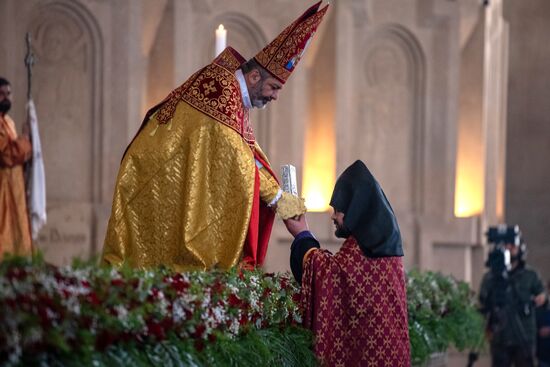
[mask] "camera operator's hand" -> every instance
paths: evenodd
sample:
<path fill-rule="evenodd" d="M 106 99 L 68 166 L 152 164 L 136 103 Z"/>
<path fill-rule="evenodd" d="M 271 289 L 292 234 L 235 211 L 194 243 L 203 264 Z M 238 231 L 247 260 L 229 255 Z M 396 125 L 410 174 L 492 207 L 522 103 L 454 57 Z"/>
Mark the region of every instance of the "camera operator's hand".
<path fill-rule="evenodd" d="M 538 334 L 539 332 L 539 336 L 545 338 L 550 336 L 550 326 L 540 327 Z"/>
<path fill-rule="evenodd" d="M 543 306 L 546 301 L 546 295 L 544 292 L 534 297 L 534 301 L 537 307 Z"/>

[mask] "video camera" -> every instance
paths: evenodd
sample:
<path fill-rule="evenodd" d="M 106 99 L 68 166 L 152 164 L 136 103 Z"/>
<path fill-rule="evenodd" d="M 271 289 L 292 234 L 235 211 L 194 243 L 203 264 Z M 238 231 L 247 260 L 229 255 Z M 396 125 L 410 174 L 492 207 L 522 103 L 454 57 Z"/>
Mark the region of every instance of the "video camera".
<path fill-rule="evenodd" d="M 507 273 L 511 267 L 511 262 L 510 251 L 506 249 L 506 244 L 513 244 L 517 246 L 521 246 L 521 232 L 518 225 L 511 226 L 504 224 L 498 226 L 490 227 L 486 233 L 488 242 L 493 246 L 489 254 L 485 265 L 490 268 L 495 275 L 500 275 L 507 279 Z"/>

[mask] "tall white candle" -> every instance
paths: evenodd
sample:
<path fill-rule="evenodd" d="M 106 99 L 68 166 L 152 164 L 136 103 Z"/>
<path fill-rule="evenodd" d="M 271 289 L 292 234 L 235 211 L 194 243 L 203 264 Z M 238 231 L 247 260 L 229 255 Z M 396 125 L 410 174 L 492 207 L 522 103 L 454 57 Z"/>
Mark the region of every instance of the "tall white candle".
<path fill-rule="evenodd" d="M 215 56 L 218 56 L 226 47 L 226 43 L 227 31 L 221 23 L 217 29 L 216 28 L 215 34 L 216 38 L 215 51 Z"/>

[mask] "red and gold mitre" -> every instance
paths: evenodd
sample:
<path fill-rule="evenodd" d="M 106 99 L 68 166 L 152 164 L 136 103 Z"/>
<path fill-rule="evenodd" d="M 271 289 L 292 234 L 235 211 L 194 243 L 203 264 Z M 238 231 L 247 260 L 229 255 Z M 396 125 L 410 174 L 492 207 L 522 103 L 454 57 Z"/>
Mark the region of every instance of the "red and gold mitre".
<path fill-rule="evenodd" d="M 268 71 L 277 79 L 284 84 L 296 66 L 303 55 L 316 30 L 328 8 L 328 5 L 319 10 L 321 0 L 307 10 L 295 21 L 282 31 L 279 35 L 254 57 L 258 63 Z"/>

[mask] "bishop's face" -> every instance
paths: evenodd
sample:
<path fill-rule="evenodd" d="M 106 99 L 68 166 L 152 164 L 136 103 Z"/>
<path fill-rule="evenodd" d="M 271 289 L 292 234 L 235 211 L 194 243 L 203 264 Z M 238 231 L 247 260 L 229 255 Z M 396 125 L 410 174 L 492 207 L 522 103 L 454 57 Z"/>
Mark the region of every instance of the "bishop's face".
<path fill-rule="evenodd" d="M 266 107 L 267 104 L 273 100 L 278 100 L 278 94 L 281 89 L 283 84 L 275 78 L 271 77 L 262 78 L 260 74 L 256 69 L 251 72 L 251 81 L 249 85 L 249 91 L 251 102 L 253 107 L 262 109 Z"/>

